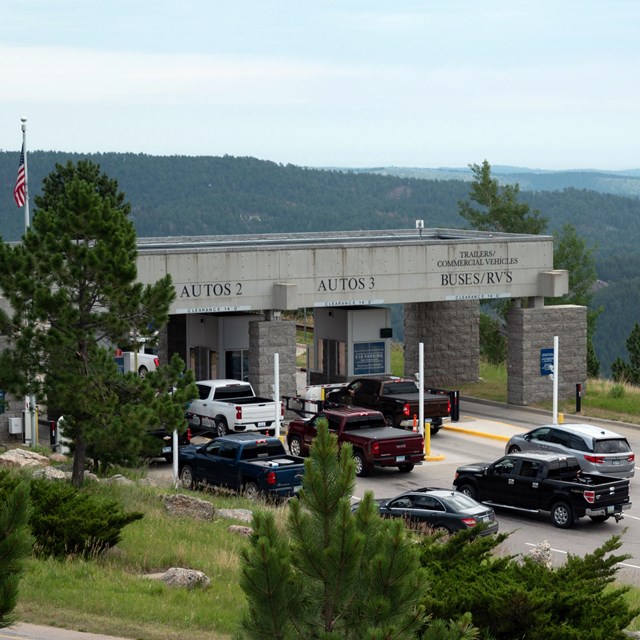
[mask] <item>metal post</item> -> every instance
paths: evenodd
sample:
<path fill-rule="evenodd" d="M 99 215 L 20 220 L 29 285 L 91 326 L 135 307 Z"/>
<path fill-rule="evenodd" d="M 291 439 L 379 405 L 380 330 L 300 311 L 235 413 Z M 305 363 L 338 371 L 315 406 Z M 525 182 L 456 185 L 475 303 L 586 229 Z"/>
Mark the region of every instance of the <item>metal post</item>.
<path fill-rule="evenodd" d="M 559 346 L 558 336 L 554 336 L 554 341 L 553 370 L 553 424 L 558 424 L 558 388 L 559 368 L 558 364 L 559 356 L 558 350 Z"/>
<path fill-rule="evenodd" d="M 179 482 L 178 473 L 178 435 L 177 430 L 174 429 L 172 436 L 172 450 L 173 454 L 172 463 L 172 467 L 174 487 L 176 490 L 178 487 L 178 480 Z"/>
<path fill-rule="evenodd" d="M 274 353 L 274 377 L 275 385 L 274 389 L 275 413 L 275 426 L 276 424 L 275 436 L 280 438 L 280 416 L 281 412 L 280 389 L 279 379 L 280 375 L 279 368 L 279 353 Z"/>
<path fill-rule="evenodd" d="M 576 383 L 576 413 L 580 413 L 581 411 L 582 386 L 579 382 L 577 385 Z"/>

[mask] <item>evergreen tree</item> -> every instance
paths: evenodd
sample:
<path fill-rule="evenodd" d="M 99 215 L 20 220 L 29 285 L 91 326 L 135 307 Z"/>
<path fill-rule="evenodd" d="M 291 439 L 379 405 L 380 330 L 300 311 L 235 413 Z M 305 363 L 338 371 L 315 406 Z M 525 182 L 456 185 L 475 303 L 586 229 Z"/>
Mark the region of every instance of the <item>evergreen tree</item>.
<path fill-rule="evenodd" d="M 35 198 L 37 207 L 30 227 L 19 245 L 0 244 L 0 288 L 11 305 L 13 315 L 1 314 L 0 331 L 9 338 L 10 348 L 0 354 L 0 377 L 6 390 L 22 395 L 35 394 L 40 402 L 65 413 L 65 435 L 73 440 L 73 483 L 81 485 L 88 451 L 109 441 L 113 447 L 116 439 L 109 436 L 118 433 L 117 445 L 129 451 L 142 447 L 147 426 L 161 419 L 149 405 L 122 405 L 122 397 L 132 397 L 149 383 L 118 373 L 111 351 L 112 345 L 153 336 L 154 328 L 166 325 L 169 305 L 175 295 L 169 275 L 152 285 L 144 286 L 136 280 L 136 233 L 128 216 L 130 209 L 115 181 L 100 173 L 100 167 L 83 159 L 76 164 L 57 165 L 56 170 L 44 180 L 42 195 Z M 162 390 L 165 394 L 178 382 L 174 375 L 173 383 Z M 176 427 L 184 430 L 183 419 Z"/>
<path fill-rule="evenodd" d="M 256 514 L 250 547 L 242 552 L 241 586 L 252 604 L 242 626 L 247 638 L 258 640 L 322 639 L 377 640 L 415 639 L 418 628 L 428 624 L 424 612 L 417 603 L 426 587 L 419 564 L 417 547 L 399 520 L 389 521 L 380 518 L 371 492 L 367 492 L 354 515 L 349 502 L 355 486 L 355 469 L 350 445 L 342 445 L 339 454 L 336 436 L 330 433 L 326 423 L 320 425 L 305 466 L 303 485 L 298 500 L 290 503 L 287 534 L 278 530 L 272 513 Z M 435 638 L 474 638 L 470 620 L 466 618 L 465 623 L 445 625 L 446 637 L 439 626 Z"/>
<path fill-rule="evenodd" d="M 619 382 L 626 382 L 633 385 L 640 385 L 640 324 L 635 322 L 632 330 L 626 341 L 627 350 L 629 357 L 629 361 L 627 362 L 618 357 L 614 362 L 611 367 L 613 379 Z"/>
<path fill-rule="evenodd" d="M 472 228 L 484 231 L 493 231 L 511 233 L 538 234 L 543 233 L 547 227 L 548 219 L 537 210 L 532 211 L 527 203 L 518 202 L 520 188 L 518 184 L 500 186 L 498 180 L 491 177 L 491 167 L 486 159 L 481 165 L 473 164 L 469 166 L 474 176 L 469 195 L 469 199 L 481 207 L 476 209 L 469 201 L 459 201 L 458 206 L 458 213 L 471 224 Z"/>
<path fill-rule="evenodd" d="M 599 376 L 600 366 L 593 345 L 593 335 L 595 331 L 597 319 L 603 308 L 595 309 L 591 308 L 593 297 L 593 286 L 597 279 L 597 274 L 594 255 L 594 248 L 589 246 L 585 238 L 579 236 L 574 225 L 568 223 L 562 226 L 561 233 L 554 233 L 554 268 L 567 270 L 569 277 L 569 292 L 560 298 L 550 298 L 545 300 L 545 304 L 549 305 L 560 304 L 573 304 L 587 307 L 587 372 L 589 376 L 595 378 Z"/>
<path fill-rule="evenodd" d="M 24 570 L 24 560 L 31 552 L 33 541 L 28 524 L 31 511 L 31 506 L 29 494 L 29 483 L 21 482 L 12 492 L 6 501 L 0 505 L 0 629 L 9 626 L 14 622 L 12 613 L 16 605 L 20 580 Z"/>

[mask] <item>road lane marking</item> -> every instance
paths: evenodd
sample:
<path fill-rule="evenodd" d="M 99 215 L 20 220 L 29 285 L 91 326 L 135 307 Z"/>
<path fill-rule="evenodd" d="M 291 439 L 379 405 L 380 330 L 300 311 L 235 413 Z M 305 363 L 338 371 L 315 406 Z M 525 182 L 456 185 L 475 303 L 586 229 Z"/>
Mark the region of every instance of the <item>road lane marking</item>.
<path fill-rule="evenodd" d="M 637 565 L 621 562 L 616 564 L 618 566 L 628 568 L 636 569 L 640 569 L 640 565 Z M 550 548 L 550 551 L 565 555 L 568 555 L 568 552 L 560 549 Z M 526 546 L 534 547 L 534 548 L 539 546 L 538 544 L 530 543 L 525 543 Z"/>

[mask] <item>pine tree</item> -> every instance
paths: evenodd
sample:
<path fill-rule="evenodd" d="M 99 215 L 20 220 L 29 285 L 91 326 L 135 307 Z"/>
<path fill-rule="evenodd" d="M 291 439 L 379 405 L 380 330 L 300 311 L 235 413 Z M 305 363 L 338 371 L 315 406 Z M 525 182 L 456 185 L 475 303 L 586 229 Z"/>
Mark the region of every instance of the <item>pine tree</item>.
<path fill-rule="evenodd" d="M 24 560 L 31 552 L 33 541 L 28 525 L 31 509 L 28 482 L 21 482 L 13 491 L 4 504 L 0 505 L 0 629 L 12 624 L 14 620 L 11 615 L 16 605 L 20 580 L 24 569 Z"/>
<path fill-rule="evenodd" d="M 175 294 L 169 275 L 152 285 L 144 286 L 136 280 L 136 233 L 128 216 L 130 209 L 115 181 L 100 173 L 100 167 L 84 159 L 76 164 L 56 165 L 56 171 L 44 180 L 43 194 L 35 199 L 37 207 L 30 227 L 19 245 L 0 244 L 0 288 L 11 306 L 14 315 L 0 314 L 0 332 L 9 337 L 10 348 L 0 353 L 0 378 L 4 388 L 18 395 L 35 394 L 39 402 L 65 413 L 65 435 L 73 440 L 73 483 L 82 484 L 86 458 L 92 448 L 115 443 L 125 451 L 134 451 L 142 446 L 147 426 L 159 418 L 149 406 L 122 404 L 122 397 L 135 397 L 138 390 L 149 387 L 132 376 L 119 375 L 110 350 L 111 345 L 153 335 L 153 330 L 166 324 L 169 306 Z"/>
<path fill-rule="evenodd" d="M 244 551 L 241 585 L 251 604 L 243 626 L 247 638 L 254 640 L 289 639 L 409 640 L 415 638 L 417 631 L 426 621 L 423 610 L 417 604 L 425 585 L 419 564 L 417 547 L 410 540 L 401 521 L 385 521 L 379 517 L 372 495 L 369 491 L 354 514 L 349 502 L 355 486 L 355 469 L 350 445 L 341 446 L 339 453 L 336 436 L 330 433 L 325 423 L 320 425 L 305 466 L 303 485 L 298 500 L 291 502 L 286 533 L 277 529 L 272 512 L 257 515 L 250 548 Z"/>
<path fill-rule="evenodd" d="M 629 359 L 628 363 L 619 357 L 615 360 L 611 367 L 613 379 L 620 382 L 626 382 L 633 385 L 640 385 L 640 324 L 636 321 L 632 330 L 627 339 L 626 344 Z"/>

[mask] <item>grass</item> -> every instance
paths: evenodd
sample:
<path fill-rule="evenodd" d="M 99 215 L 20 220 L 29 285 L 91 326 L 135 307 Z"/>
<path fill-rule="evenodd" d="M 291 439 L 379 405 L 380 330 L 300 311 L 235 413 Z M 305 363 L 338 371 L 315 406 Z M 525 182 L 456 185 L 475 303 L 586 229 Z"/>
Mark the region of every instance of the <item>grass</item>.
<path fill-rule="evenodd" d="M 576 415 L 599 419 L 604 419 L 635 424 L 640 424 L 640 387 L 610 381 L 603 379 L 589 379 L 581 399 L 580 413 L 576 413 L 576 402 L 575 397 L 568 399 L 558 399 L 558 412 L 568 415 Z M 507 403 L 507 378 L 505 365 L 493 365 L 482 361 L 480 368 L 480 379 L 478 383 L 459 386 L 460 394 Z M 550 392 L 550 397 L 547 401 L 530 405 L 537 408 L 552 410 L 553 406 L 553 399 Z"/>
<path fill-rule="evenodd" d="M 168 491 L 159 488 L 137 485 L 127 486 L 115 485 L 97 485 L 93 490 L 107 493 L 123 503 L 127 510 L 143 511 L 146 517 L 124 528 L 122 542 L 104 556 L 88 560 L 74 558 L 62 561 L 51 559 L 30 559 L 21 587 L 16 613 L 19 618 L 33 623 L 148 640 L 182 640 L 187 636 L 193 640 L 227 640 L 236 632 L 245 606 L 244 595 L 239 586 L 240 550 L 248 543 L 245 537 L 228 532 L 229 524 L 239 524 L 232 520 L 221 519 L 205 522 L 184 518 L 171 518 L 165 511 L 162 498 Z M 165 571 L 173 566 L 202 570 L 211 580 L 210 588 L 189 590 L 169 587 L 159 581 L 144 576 Z M 197 492 L 197 497 L 212 501 L 217 508 L 246 508 L 249 503 L 240 498 Z"/>
<path fill-rule="evenodd" d="M 241 618 L 248 605 L 239 584 L 241 551 L 248 543 L 248 539 L 227 530 L 236 521 L 225 519 L 206 521 L 171 517 L 165 511 L 163 498 L 172 490 L 141 484 L 128 485 L 100 483 L 88 486 L 87 490 L 104 494 L 121 502 L 127 511 L 142 511 L 146 517 L 125 527 L 121 543 L 104 555 L 86 560 L 71 557 L 64 560 L 30 558 L 21 585 L 16 613 L 19 619 L 32 623 L 145 640 L 231 640 L 238 632 Z M 209 587 L 190 590 L 168 586 L 146 576 L 167 570 L 173 566 L 201 570 L 212 580 Z M 180 491 L 211 502 L 215 508 L 268 508 L 264 504 L 247 501 L 239 497 L 208 492 Z M 287 506 L 276 507 L 277 522 L 284 529 Z M 626 596 L 637 606 L 640 601 L 640 589 L 633 588 Z M 640 631 L 640 617 L 629 628 Z"/>

